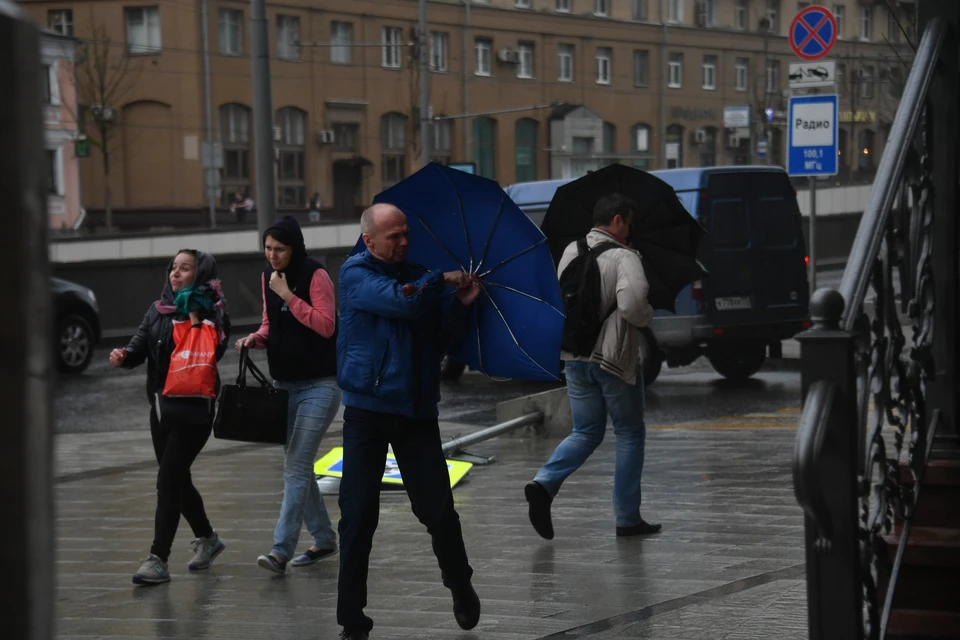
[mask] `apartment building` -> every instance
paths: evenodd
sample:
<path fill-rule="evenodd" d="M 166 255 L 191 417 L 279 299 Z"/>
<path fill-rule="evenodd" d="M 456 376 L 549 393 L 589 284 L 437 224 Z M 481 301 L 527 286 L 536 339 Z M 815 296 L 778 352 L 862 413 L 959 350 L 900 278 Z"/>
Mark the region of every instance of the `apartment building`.
<path fill-rule="evenodd" d="M 473 163 L 477 172 L 504 183 L 578 175 L 612 161 L 648 168 L 783 162 L 789 63 L 797 61 L 785 37 L 793 16 L 810 2 L 761 0 L 433 0 L 428 3 L 430 80 L 430 158 L 442 163 Z M 200 208 L 210 185 L 221 201 L 236 192 L 249 192 L 257 200 L 253 147 L 249 2 L 208 0 L 207 31 L 196 0 L 22 0 L 37 21 L 82 41 L 83 64 L 124 70 L 116 94 L 88 100 L 84 129 L 91 136 L 108 117 L 109 174 L 98 149 L 81 163 L 86 207 L 102 208 L 108 185 L 114 207 L 129 209 Z M 420 151 L 417 4 L 415 0 L 356 0 L 349 2 L 289 0 L 279 5 L 268 1 L 278 206 L 302 209 L 314 192 L 319 193 L 325 206 L 346 213 L 417 169 Z M 869 177 L 883 148 L 916 38 L 914 1 L 831 0 L 841 37 L 829 58 L 837 60 L 841 103 L 841 175 Z M 749 122 L 724 122 L 727 107 L 749 107 Z M 209 78 L 204 74 L 204 45 L 209 49 Z"/>

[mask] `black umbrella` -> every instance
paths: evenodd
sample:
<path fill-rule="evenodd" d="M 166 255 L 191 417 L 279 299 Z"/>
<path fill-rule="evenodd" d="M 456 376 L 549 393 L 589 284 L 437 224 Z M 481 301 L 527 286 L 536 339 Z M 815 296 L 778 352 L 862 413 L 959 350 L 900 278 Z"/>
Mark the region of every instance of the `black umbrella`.
<path fill-rule="evenodd" d="M 650 285 L 648 300 L 654 308 L 675 312 L 675 300 L 681 290 L 707 274 L 696 259 L 697 246 L 707 232 L 685 209 L 669 184 L 649 173 L 620 164 L 613 164 L 569 183 L 557 189 L 541 226 L 556 265 L 569 244 L 587 235 L 593 226 L 592 219 L 594 206 L 600 198 L 617 192 L 635 201 L 639 207 L 632 224 L 630 238 L 633 248 L 640 252 L 646 277 Z"/>

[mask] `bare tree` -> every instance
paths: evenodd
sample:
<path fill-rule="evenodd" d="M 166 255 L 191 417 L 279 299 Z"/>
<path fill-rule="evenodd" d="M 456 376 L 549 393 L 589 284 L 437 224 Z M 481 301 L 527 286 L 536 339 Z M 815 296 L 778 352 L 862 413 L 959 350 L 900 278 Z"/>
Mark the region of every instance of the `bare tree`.
<path fill-rule="evenodd" d="M 95 23 L 91 11 L 89 38 L 81 41 L 77 55 L 77 89 L 79 110 L 90 115 L 89 119 L 73 113 L 91 145 L 98 148 L 101 152 L 104 180 L 104 201 L 107 229 L 113 229 L 112 202 L 110 175 L 112 154 L 120 149 L 116 140 L 119 110 L 129 97 L 141 74 L 142 64 L 127 54 L 123 42 L 113 42 L 104 23 Z"/>

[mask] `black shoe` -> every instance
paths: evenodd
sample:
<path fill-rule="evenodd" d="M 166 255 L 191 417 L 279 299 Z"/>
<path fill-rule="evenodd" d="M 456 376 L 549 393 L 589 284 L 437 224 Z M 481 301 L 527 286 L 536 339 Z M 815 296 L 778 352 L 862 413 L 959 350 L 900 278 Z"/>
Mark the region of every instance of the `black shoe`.
<path fill-rule="evenodd" d="M 552 540 L 554 536 L 550 510 L 552 499 L 543 486 L 536 482 L 530 482 L 525 487 L 525 495 L 529 505 L 529 516 L 531 523 L 538 534 L 545 539 Z"/>
<path fill-rule="evenodd" d="M 369 633 L 363 630 L 359 630 L 347 631 L 345 628 L 339 635 L 340 640 L 369 640 Z"/>
<path fill-rule="evenodd" d="M 616 527 L 616 537 L 627 537 L 641 535 L 647 535 L 657 533 L 662 529 L 662 525 L 658 523 L 648 523 L 641 518 L 641 520 L 639 524 L 627 527 Z"/>
<path fill-rule="evenodd" d="M 471 630 L 478 624 L 481 611 L 481 605 L 479 597 L 469 581 L 464 588 L 453 592 L 453 609 L 456 621 L 461 628 L 465 630 Z"/>
<path fill-rule="evenodd" d="M 268 554 L 259 556 L 257 563 L 260 567 L 279 575 L 285 574 L 286 566 L 287 565 L 286 561 L 281 562 L 272 555 Z"/>

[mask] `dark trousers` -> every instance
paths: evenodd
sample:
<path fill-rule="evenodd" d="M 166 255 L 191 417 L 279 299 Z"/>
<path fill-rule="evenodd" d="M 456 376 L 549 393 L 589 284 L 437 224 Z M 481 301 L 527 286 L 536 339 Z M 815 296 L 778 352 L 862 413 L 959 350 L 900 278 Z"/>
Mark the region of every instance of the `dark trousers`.
<path fill-rule="evenodd" d="M 173 541 L 179 525 L 181 514 L 188 522 L 197 538 L 203 538 L 212 535 L 213 530 L 205 512 L 202 498 L 192 482 L 190 468 L 211 435 L 212 429 L 212 417 L 203 416 L 189 419 L 179 416 L 164 416 L 162 421 L 158 419 L 155 410 L 151 409 L 150 419 L 152 440 L 159 467 L 157 482 L 157 505 L 155 519 L 155 538 L 150 552 L 164 561 L 168 561 Z"/>
<path fill-rule="evenodd" d="M 339 494 L 340 567 L 338 589 L 337 622 L 346 629 L 372 630 L 373 621 L 362 612 L 367 602 L 367 574 L 372 541 L 379 519 L 379 498 L 388 445 L 391 444 L 413 512 L 431 535 L 433 550 L 437 558 L 444 585 L 454 591 L 469 583 L 472 573 L 465 550 L 459 518 L 454 506 L 447 465 L 442 451 L 438 419 L 418 420 L 346 407 L 344 411 L 343 444 L 343 468 Z"/>

